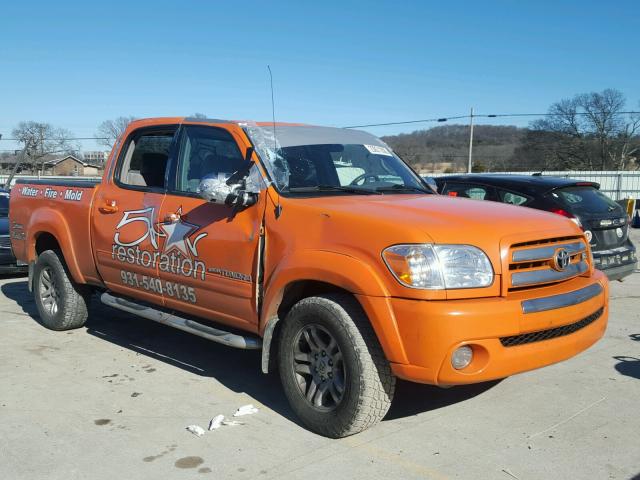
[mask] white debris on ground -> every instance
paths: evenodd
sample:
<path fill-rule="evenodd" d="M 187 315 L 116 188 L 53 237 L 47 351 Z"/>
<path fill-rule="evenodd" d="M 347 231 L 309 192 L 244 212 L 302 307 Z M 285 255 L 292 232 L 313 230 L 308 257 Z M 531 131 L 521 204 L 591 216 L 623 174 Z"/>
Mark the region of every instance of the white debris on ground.
<path fill-rule="evenodd" d="M 195 435 L 199 437 L 203 436 L 205 434 L 205 430 L 201 427 L 197 425 L 189 425 L 186 429 L 186 430 Z"/>
<path fill-rule="evenodd" d="M 221 414 L 210 420 L 208 429 L 209 431 L 216 430 L 221 426 L 223 421 L 224 421 L 225 416 Z"/>
<path fill-rule="evenodd" d="M 237 410 L 233 415 L 235 417 L 254 414 L 258 412 L 258 409 L 251 404 L 250 404 L 239 407 Z"/>
<path fill-rule="evenodd" d="M 214 431 L 218 429 L 222 426 L 233 426 L 246 425 L 242 422 L 233 420 L 225 420 L 225 417 L 222 413 L 212 418 L 209 423 L 208 430 L 210 431 Z M 240 406 L 233 415 L 235 417 L 254 414 L 258 412 L 258 408 L 251 404 Z M 206 432 L 203 428 L 197 425 L 189 425 L 186 430 L 199 437 L 203 436 Z"/>

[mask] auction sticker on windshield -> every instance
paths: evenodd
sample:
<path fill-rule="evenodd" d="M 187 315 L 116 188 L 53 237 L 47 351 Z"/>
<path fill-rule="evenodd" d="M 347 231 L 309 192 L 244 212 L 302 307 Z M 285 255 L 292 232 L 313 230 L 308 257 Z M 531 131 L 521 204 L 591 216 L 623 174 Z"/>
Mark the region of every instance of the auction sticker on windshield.
<path fill-rule="evenodd" d="M 388 156 L 392 156 L 392 153 L 386 148 L 381 146 L 373 145 L 367 145 L 365 144 L 364 146 L 370 153 L 375 154 Z"/>

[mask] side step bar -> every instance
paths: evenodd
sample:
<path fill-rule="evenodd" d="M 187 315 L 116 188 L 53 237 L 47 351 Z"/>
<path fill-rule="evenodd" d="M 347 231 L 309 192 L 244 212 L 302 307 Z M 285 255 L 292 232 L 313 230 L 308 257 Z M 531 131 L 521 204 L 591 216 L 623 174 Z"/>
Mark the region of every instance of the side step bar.
<path fill-rule="evenodd" d="M 252 336 L 244 336 L 221 330 L 212 327 L 198 322 L 167 313 L 149 306 L 142 305 L 126 299 L 114 296 L 109 293 L 105 292 L 100 297 L 102 303 L 108 306 L 151 320 L 158 322 L 219 343 L 232 347 L 242 349 L 262 349 L 262 339 Z"/>

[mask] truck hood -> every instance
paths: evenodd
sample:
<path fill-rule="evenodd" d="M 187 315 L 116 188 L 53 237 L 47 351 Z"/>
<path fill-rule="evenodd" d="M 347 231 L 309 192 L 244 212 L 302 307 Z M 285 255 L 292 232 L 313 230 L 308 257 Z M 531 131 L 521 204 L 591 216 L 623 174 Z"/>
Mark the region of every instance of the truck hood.
<path fill-rule="evenodd" d="M 467 244 L 477 246 L 488 254 L 496 271 L 500 271 L 500 249 L 505 240 L 516 238 L 520 241 L 530 241 L 559 236 L 582 235 L 582 231 L 569 219 L 552 213 L 494 202 L 433 195 L 394 195 L 373 196 L 333 196 L 318 198 L 291 200 L 299 205 L 308 206 L 325 218 L 333 220 L 319 232 L 325 245 L 333 243 L 337 251 L 357 244 L 361 249 L 374 247 L 374 254 L 379 255 L 382 249 L 394 244 L 409 243 Z"/>

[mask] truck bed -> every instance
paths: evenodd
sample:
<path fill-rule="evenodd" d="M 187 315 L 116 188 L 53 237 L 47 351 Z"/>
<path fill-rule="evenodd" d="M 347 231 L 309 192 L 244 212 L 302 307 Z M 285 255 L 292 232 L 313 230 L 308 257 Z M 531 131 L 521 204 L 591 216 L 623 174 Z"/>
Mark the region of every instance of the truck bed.
<path fill-rule="evenodd" d="M 50 245 L 53 240 L 58 243 L 73 278 L 80 283 L 101 284 L 99 279 L 91 249 L 91 227 L 92 203 L 99 181 L 79 180 L 19 180 L 11 191 L 10 210 L 10 232 L 13 250 L 17 259 L 29 263 L 35 261 L 35 250 Z"/>

